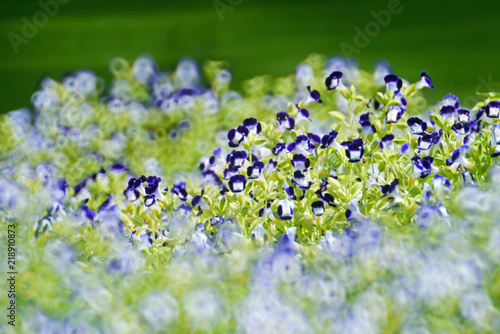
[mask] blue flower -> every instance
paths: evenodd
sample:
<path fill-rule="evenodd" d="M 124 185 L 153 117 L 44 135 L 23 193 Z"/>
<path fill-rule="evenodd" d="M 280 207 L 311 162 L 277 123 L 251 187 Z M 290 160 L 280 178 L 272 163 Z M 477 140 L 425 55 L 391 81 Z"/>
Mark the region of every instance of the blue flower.
<path fill-rule="evenodd" d="M 238 172 L 239 168 L 235 167 L 230 165 L 229 167 L 224 170 L 224 179 L 227 180 L 231 178 L 233 176 L 238 174 Z"/>
<path fill-rule="evenodd" d="M 402 88 L 402 84 L 403 84 L 402 80 L 396 75 L 392 74 L 389 74 L 385 76 L 384 79 L 386 86 L 386 91 L 391 91 L 389 90 L 396 91 L 397 91 Z"/>
<path fill-rule="evenodd" d="M 311 207 L 314 215 L 320 217 L 324 214 L 325 209 L 323 201 L 319 200 L 320 201 L 316 201 L 312 202 Z"/>
<path fill-rule="evenodd" d="M 310 160 L 307 158 L 302 154 L 295 154 L 292 159 L 292 164 L 295 169 L 302 172 L 306 171 L 309 168 L 310 164 Z"/>
<path fill-rule="evenodd" d="M 492 101 L 486 106 L 485 111 L 487 117 L 492 118 L 499 118 L 500 114 L 500 101 Z"/>
<path fill-rule="evenodd" d="M 295 121 L 293 117 L 290 117 L 288 113 L 286 112 L 281 112 L 277 113 L 277 119 L 280 127 L 281 127 L 287 130 L 291 130 L 293 129 L 295 125 Z"/>
<path fill-rule="evenodd" d="M 401 119 L 404 114 L 406 110 L 402 105 L 397 105 L 399 106 L 389 106 L 387 111 L 386 120 L 387 124 L 396 123 Z"/>
<path fill-rule="evenodd" d="M 272 212 L 271 208 L 272 202 L 270 201 L 266 201 L 266 205 L 262 208 L 260 209 L 258 214 L 260 218 L 261 217 L 264 217 L 265 213 L 267 215 L 265 216 L 272 218 Z"/>
<path fill-rule="evenodd" d="M 426 150 L 430 149 L 430 147 L 439 143 L 441 137 L 440 133 L 436 132 L 432 132 L 434 133 L 425 133 L 420 137 L 418 139 L 418 143 L 417 148 L 422 151 L 426 151 Z"/>
<path fill-rule="evenodd" d="M 319 92 L 315 90 L 311 90 L 311 86 L 307 86 L 309 93 L 307 97 L 304 102 L 305 104 L 306 105 L 313 101 L 318 103 L 322 103 L 323 102 L 320 98 L 320 96 Z"/>
<path fill-rule="evenodd" d="M 148 185 L 146 186 L 145 191 L 147 195 L 155 195 L 158 200 L 162 201 L 164 197 L 162 193 L 159 191 L 161 182 L 161 178 L 154 176 L 150 176 L 147 180 Z"/>
<path fill-rule="evenodd" d="M 436 174 L 434 177 L 433 182 L 434 190 L 439 194 L 444 192 L 450 190 L 451 187 L 451 183 L 450 182 L 447 178 L 440 174 Z"/>
<path fill-rule="evenodd" d="M 260 122 L 256 121 L 258 120 L 254 118 L 248 118 L 244 120 L 243 125 L 247 130 L 248 134 L 249 133 L 259 134 L 261 132 L 262 128 Z"/>
<path fill-rule="evenodd" d="M 465 169 L 462 173 L 462 178 L 465 185 L 474 186 L 476 186 L 476 183 L 472 174 L 471 174 L 469 170 Z"/>
<path fill-rule="evenodd" d="M 493 135 L 492 140 L 494 145 L 496 145 L 495 150 L 495 151 L 492 155 L 492 157 L 496 157 L 500 156 L 500 124 L 495 124 L 493 127 Z"/>
<path fill-rule="evenodd" d="M 341 80 L 343 76 L 343 73 L 339 71 L 333 71 L 325 80 L 325 84 L 327 89 L 329 90 L 333 90 L 337 88 L 338 87 L 342 87 L 343 85 Z"/>
<path fill-rule="evenodd" d="M 185 187 L 186 186 L 185 182 L 181 182 L 174 185 L 172 189 L 172 194 L 176 195 L 182 201 L 186 201 L 188 198 L 188 194 Z"/>
<path fill-rule="evenodd" d="M 429 156 L 422 158 L 418 156 L 414 156 L 412 159 L 413 161 L 414 169 L 413 176 L 416 177 L 424 178 L 431 174 L 433 172 L 434 172 L 438 171 L 436 167 L 433 166 L 433 157 Z"/>
<path fill-rule="evenodd" d="M 312 181 L 307 179 L 305 175 L 301 172 L 298 170 L 294 172 L 294 178 L 292 181 L 293 184 L 297 185 L 300 189 L 305 190 L 309 189 L 311 187 L 312 183 Z"/>
<path fill-rule="evenodd" d="M 338 135 L 338 132 L 334 130 L 333 130 L 328 134 L 324 135 L 321 140 L 321 148 L 326 148 L 331 146 L 337 149 L 340 149 L 340 147 L 336 140 Z"/>
<path fill-rule="evenodd" d="M 452 125 L 451 129 L 458 135 L 464 136 L 470 132 L 470 128 L 468 124 L 466 123 L 460 123 L 460 122 Z"/>
<path fill-rule="evenodd" d="M 304 119 L 309 120 L 309 118 L 310 114 L 308 110 L 303 108 L 298 108 L 298 113 L 296 117 L 296 121 L 297 123 L 302 120 Z"/>
<path fill-rule="evenodd" d="M 247 152 L 243 150 L 239 151 L 237 151 L 233 150 L 230 154 L 227 155 L 226 162 L 230 164 L 232 166 L 238 168 L 242 167 L 244 163 L 248 156 Z"/>
<path fill-rule="evenodd" d="M 370 113 L 366 113 L 361 115 L 360 114 L 359 122 L 361 126 L 364 133 L 368 135 L 376 132 L 375 126 L 371 124 L 369 117 Z"/>
<path fill-rule="evenodd" d="M 293 207 L 294 209 L 294 203 L 292 202 L 287 198 L 279 201 L 277 211 L 278 215 L 281 220 L 290 220 L 293 218 L 294 214 Z"/>
<path fill-rule="evenodd" d="M 364 153 L 363 142 L 361 138 L 358 138 L 352 141 L 343 142 L 341 145 L 345 147 L 345 151 L 346 155 L 351 163 L 359 162 L 363 156 Z"/>
<path fill-rule="evenodd" d="M 94 211 L 90 210 L 88 206 L 86 205 L 81 205 L 82 213 L 83 213 L 85 217 L 93 223 L 93 222 L 97 215 Z"/>
<path fill-rule="evenodd" d="M 363 218 L 359 208 L 359 200 L 357 199 L 352 199 L 348 204 L 348 208 L 345 213 L 345 216 L 348 221 L 355 220 L 362 220 Z"/>
<path fill-rule="evenodd" d="M 382 150 L 386 149 L 390 149 L 394 148 L 394 142 L 393 144 L 394 136 L 393 134 L 387 134 L 382 138 L 380 143 L 379 145 Z"/>
<path fill-rule="evenodd" d="M 456 149 L 452 152 L 452 154 L 446 161 L 446 165 L 456 169 L 460 166 L 468 167 L 470 163 L 468 161 L 465 156 L 465 154 L 469 147 L 466 145 L 462 145 L 460 148 Z"/>
<path fill-rule="evenodd" d="M 392 196 L 397 195 L 398 191 L 397 186 L 399 183 L 399 179 L 395 179 L 394 181 L 390 183 L 380 187 L 383 194 L 383 196 L 394 195 Z"/>
<path fill-rule="evenodd" d="M 445 120 L 448 119 L 454 119 L 456 110 L 454 106 L 450 105 L 444 105 L 446 106 L 442 106 L 440 110 L 440 114 L 442 115 Z"/>
<path fill-rule="evenodd" d="M 443 98 L 443 103 L 442 101 L 443 106 L 452 106 L 455 108 L 453 109 L 458 109 L 460 105 L 459 101 L 457 97 L 451 94 L 449 94 Z"/>
<path fill-rule="evenodd" d="M 407 143 L 406 143 L 402 145 L 400 150 L 401 154 L 406 154 L 410 155 L 412 153 L 410 152 L 411 148 L 410 145 Z"/>
<path fill-rule="evenodd" d="M 230 146 L 228 147 L 238 147 L 248 134 L 249 132 L 246 126 L 237 126 L 239 127 L 235 129 L 231 129 L 228 133 L 227 137 L 229 141 L 228 145 Z"/>
<path fill-rule="evenodd" d="M 228 183 L 229 188 L 232 192 L 237 193 L 244 191 L 246 186 L 247 181 L 244 175 L 235 175 L 230 178 L 230 179 Z"/>
<path fill-rule="evenodd" d="M 419 118 L 420 117 L 410 117 L 407 121 L 407 123 L 411 130 L 413 134 L 417 135 L 421 135 L 426 131 L 427 127 L 427 123 Z"/>
<path fill-rule="evenodd" d="M 272 153 L 276 156 L 280 155 L 286 147 L 286 144 L 284 143 L 279 143 L 274 147 L 272 149 Z"/>
<path fill-rule="evenodd" d="M 421 74 L 421 80 L 418 82 L 417 83 L 415 88 L 417 89 L 421 89 L 425 87 L 430 87 L 428 88 L 434 89 L 434 86 L 432 85 L 431 78 L 427 75 L 425 71 L 422 71 Z"/>
<path fill-rule="evenodd" d="M 295 152 L 300 153 L 305 155 L 313 152 L 317 149 L 316 148 L 311 142 L 309 138 L 305 135 L 299 135 L 294 142 L 288 144 L 287 148 L 289 152 Z"/>
<path fill-rule="evenodd" d="M 470 120 L 470 111 L 465 109 L 459 109 L 457 110 L 458 118 L 458 122 L 464 123 L 468 123 Z"/>
<path fill-rule="evenodd" d="M 249 179 L 257 179 L 261 174 L 264 168 L 264 164 L 263 162 L 254 160 L 252 166 L 249 166 L 247 169 L 247 174 Z"/>
<path fill-rule="evenodd" d="M 219 224 L 224 224 L 224 218 L 220 216 L 215 216 L 210 218 L 210 224 L 211 226 L 215 226 Z"/>
<path fill-rule="evenodd" d="M 157 205 L 156 196 L 152 194 L 144 197 L 144 205 L 149 208 L 152 207 L 154 208 L 158 206 Z"/>

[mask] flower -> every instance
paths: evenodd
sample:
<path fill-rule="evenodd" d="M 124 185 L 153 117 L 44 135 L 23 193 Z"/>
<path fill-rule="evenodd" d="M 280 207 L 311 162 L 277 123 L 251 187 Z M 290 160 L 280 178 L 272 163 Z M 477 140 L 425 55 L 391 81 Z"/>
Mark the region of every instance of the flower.
<path fill-rule="evenodd" d="M 280 112 L 278 113 L 277 114 L 277 118 L 279 126 L 287 130 L 291 130 L 293 129 L 295 125 L 295 121 L 293 117 L 290 117 L 288 113 L 286 112 Z"/>
<path fill-rule="evenodd" d="M 399 106 L 389 106 L 388 109 L 386 117 L 386 121 L 388 124 L 392 123 L 396 123 L 401 119 L 404 114 L 405 110 L 406 111 L 402 105 L 397 105 Z"/>
<path fill-rule="evenodd" d="M 294 142 L 288 144 L 287 149 L 290 152 L 295 152 L 306 155 L 306 154 L 314 152 L 316 149 L 315 147 L 311 142 L 307 135 L 299 135 Z"/>
<path fill-rule="evenodd" d="M 431 146 L 435 145 L 439 142 L 440 138 L 440 133 L 436 132 L 432 132 L 434 133 L 425 133 L 420 137 L 418 139 L 418 143 L 417 148 L 422 151 L 426 151 L 426 150 L 430 149 Z"/>
<path fill-rule="evenodd" d="M 324 102 L 320 99 L 320 95 L 319 92 L 315 90 L 311 90 L 311 86 L 307 86 L 309 93 L 304 103 L 306 105 L 314 101 L 315 102 L 320 103 Z"/>
<path fill-rule="evenodd" d="M 348 221 L 355 220 L 362 220 L 363 218 L 359 208 L 359 200 L 357 199 L 352 199 L 348 204 L 348 208 L 345 213 L 345 216 Z"/>
<path fill-rule="evenodd" d="M 323 201 L 319 200 L 320 201 L 316 201 L 312 202 L 311 207 L 314 215 L 320 217 L 323 215 L 325 210 Z"/>
<path fill-rule="evenodd" d="M 458 118 L 458 122 L 464 123 L 468 123 L 470 120 L 470 111 L 465 109 L 458 109 L 457 112 Z"/>
<path fill-rule="evenodd" d="M 325 80 L 325 84 L 327 89 L 329 90 L 333 90 L 337 88 L 337 87 L 342 88 L 343 86 L 341 79 L 342 79 L 343 73 L 339 71 L 333 71 Z"/>
<path fill-rule="evenodd" d="M 256 121 L 258 120 L 254 118 L 248 118 L 244 120 L 243 125 L 247 130 L 248 134 L 249 133 L 259 134 L 261 132 L 262 128 L 260 122 Z"/>
<path fill-rule="evenodd" d="M 176 195 L 182 201 L 186 201 L 188 198 L 188 194 L 185 187 L 186 186 L 185 182 L 181 182 L 174 185 L 172 189 L 172 194 Z"/>
<path fill-rule="evenodd" d="M 438 170 L 437 168 L 433 166 L 433 161 L 434 161 L 433 157 L 429 156 L 422 158 L 418 156 L 414 156 L 412 159 L 414 167 L 413 177 L 417 176 L 421 178 L 425 178 L 433 172 L 437 172 Z"/>
<path fill-rule="evenodd" d="M 338 132 L 334 130 L 331 131 L 331 132 L 323 136 L 321 140 L 321 148 L 326 148 L 331 146 L 337 149 L 340 149 L 340 147 L 336 140 L 338 135 Z"/>
<path fill-rule="evenodd" d="M 418 117 L 410 117 L 407 121 L 407 123 L 411 130 L 414 135 L 420 135 L 424 134 L 427 128 L 427 123 Z"/>
<path fill-rule="evenodd" d="M 226 162 L 230 164 L 230 166 L 238 168 L 242 167 L 244 163 L 248 156 L 247 152 L 243 150 L 239 151 L 237 151 L 233 150 L 230 154 L 227 155 Z"/>
<path fill-rule="evenodd" d="M 307 170 L 309 168 L 310 164 L 310 160 L 307 158 L 302 154 L 295 154 L 293 157 L 291 162 L 294 168 L 299 171 L 303 172 Z"/>
<path fill-rule="evenodd" d="M 281 220 L 290 220 L 293 218 L 294 214 L 293 208 L 295 207 L 294 203 L 290 201 L 287 196 L 287 198 L 279 201 L 277 211 L 278 215 Z"/>
<path fill-rule="evenodd" d="M 463 145 L 459 148 L 454 150 L 452 154 L 446 161 L 446 165 L 456 169 L 460 166 L 469 167 L 470 164 L 468 160 L 466 159 L 465 155 L 466 151 L 470 148 L 466 145 Z"/>
<path fill-rule="evenodd" d="M 253 161 L 253 164 L 247 168 L 247 174 L 249 179 L 257 179 L 261 174 L 264 168 L 264 163 L 260 161 Z"/>
<path fill-rule="evenodd" d="M 343 142 L 341 145 L 345 147 L 345 151 L 346 155 L 351 163 L 359 162 L 364 154 L 363 141 L 361 138 L 358 138 L 352 141 Z"/>
<path fill-rule="evenodd" d="M 440 194 L 449 191 L 451 187 L 451 183 L 450 182 L 447 178 L 440 174 L 435 174 L 433 180 L 433 186 L 436 193 Z"/>
<path fill-rule="evenodd" d="M 272 153 L 276 156 L 280 155 L 286 147 L 286 144 L 284 143 L 279 143 L 274 147 L 272 149 Z"/>
<path fill-rule="evenodd" d="M 294 173 L 294 178 L 292 181 L 293 184 L 297 185 L 300 189 L 305 190 L 309 189 L 311 187 L 312 183 L 312 181 L 307 179 L 307 178 L 301 171 L 297 170 Z"/>
<path fill-rule="evenodd" d="M 396 91 L 397 91 L 402 88 L 402 84 L 403 84 L 402 80 L 397 76 L 393 74 L 389 74 L 385 76 L 384 79 L 386 86 L 386 91 L 391 91 L 389 90 Z"/>
<path fill-rule="evenodd" d="M 398 194 L 398 191 L 397 186 L 399 183 L 399 179 L 395 179 L 394 181 L 390 183 L 380 187 L 384 195 L 383 196 L 393 195 L 393 196 Z"/>
<path fill-rule="evenodd" d="M 382 150 L 386 149 L 390 149 L 394 148 L 394 142 L 393 144 L 394 136 L 393 134 L 387 134 L 382 138 L 380 143 L 379 145 Z"/>
<path fill-rule="evenodd" d="M 464 136 L 470 132 L 470 128 L 468 124 L 466 123 L 460 123 L 460 122 L 452 125 L 452 129 L 457 135 Z"/>
<path fill-rule="evenodd" d="M 444 105 L 446 106 L 442 106 L 440 110 L 440 114 L 442 115 L 445 120 L 448 119 L 454 119 L 456 110 L 454 106 L 450 105 Z"/>
<path fill-rule="evenodd" d="M 233 177 L 232 175 L 228 183 L 229 188 L 232 192 L 237 193 L 244 191 L 246 186 L 247 181 L 245 177 L 242 175 L 234 175 Z"/>
<path fill-rule="evenodd" d="M 451 94 L 448 95 L 443 98 L 442 106 L 452 106 L 455 108 L 453 109 L 458 109 L 460 105 L 459 101 L 457 97 Z"/>
<path fill-rule="evenodd" d="M 371 124 L 369 117 L 369 115 L 372 113 L 366 113 L 359 116 L 359 122 L 361 126 L 364 133 L 368 135 L 376 132 L 375 126 Z"/>
<path fill-rule="evenodd" d="M 421 89 L 425 87 L 427 87 L 433 89 L 434 89 L 434 87 L 431 82 L 431 78 L 427 75 L 425 71 L 422 71 L 421 74 L 421 80 L 418 82 L 417 83 L 415 87 L 417 89 Z"/>
<path fill-rule="evenodd" d="M 248 134 L 249 132 L 248 128 L 240 125 L 235 129 L 231 129 L 228 133 L 227 137 L 229 141 L 228 145 L 230 146 L 228 147 L 238 147 Z"/>
<path fill-rule="evenodd" d="M 492 101 L 486 106 L 485 111 L 487 117 L 492 118 L 499 118 L 500 114 L 500 101 Z"/>

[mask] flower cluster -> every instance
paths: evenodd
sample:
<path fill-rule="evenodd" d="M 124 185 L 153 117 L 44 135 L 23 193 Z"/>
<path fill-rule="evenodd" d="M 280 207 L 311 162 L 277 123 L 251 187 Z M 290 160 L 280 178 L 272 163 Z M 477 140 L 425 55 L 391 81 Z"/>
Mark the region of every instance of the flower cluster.
<path fill-rule="evenodd" d="M 435 88 L 426 71 L 413 84 L 395 75 L 386 63 L 378 63 L 373 74 L 358 69 L 354 61 L 336 57 L 326 60 L 315 54 L 298 66 L 295 75 L 276 79 L 261 76 L 245 82 L 242 94 L 229 90 L 231 76 L 224 62 L 210 62 L 203 66 L 208 85 L 203 85 L 196 62 L 183 59 L 172 73 L 162 72 L 149 56 L 140 56 L 131 66 L 123 59 L 114 59 L 109 66 L 114 78 L 107 91 L 102 80 L 89 71 L 75 72 L 59 82 L 45 78 L 32 99 L 33 113 L 26 109 L 10 112 L 0 121 L 0 132 L 5 139 L 0 145 L 0 227 L 16 224 L 25 267 L 19 269 L 23 284 L 19 297 L 26 301 L 21 327 L 24 332 L 163 332 L 247 332 L 252 333 L 299 332 L 498 332 L 498 261 L 500 257 L 500 231 L 497 223 L 500 144 L 500 95 L 488 92 L 485 100 L 467 109 L 451 94 L 433 106 L 425 102 L 423 90 Z"/>

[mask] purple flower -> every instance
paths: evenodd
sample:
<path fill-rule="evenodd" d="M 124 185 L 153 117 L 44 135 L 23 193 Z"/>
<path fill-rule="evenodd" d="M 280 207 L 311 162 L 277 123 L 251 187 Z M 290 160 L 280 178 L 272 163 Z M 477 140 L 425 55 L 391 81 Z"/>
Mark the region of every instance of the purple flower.
<path fill-rule="evenodd" d="M 226 162 L 230 164 L 232 166 L 238 168 L 242 167 L 244 163 L 248 156 L 247 152 L 243 150 L 239 151 L 233 151 L 229 154 L 227 155 Z"/>
<path fill-rule="evenodd" d="M 458 122 L 464 123 L 468 123 L 470 120 L 470 111 L 465 109 L 459 109 L 457 110 L 458 118 Z"/>
<path fill-rule="evenodd" d="M 292 181 L 293 184 L 297 185 L 300 189 L 305 190 L 309 189 L 311 187 L 312 183 L 312 181 L 308 180 L 304 174 L 298 170 L 297 169 L 294 173 L 294 178 Z"/>
<path fill-rule="evenodd" d="M 230 178 L 230 179 L 228 184 L 229 188 L 232 192 L 237 193 L 244 191 L 246 186 L 247 181 L 245 177 L 242 175 L 235 175 Z"/>
<path fill-rule="evenodd" d="M 291 130 L 293 129 L 295 125 L 295 121 L 294 118 L 290 117 L 288 113 L 284 112 L 281 112 L 277 113 L 277 119 L 280 127 L 281 127 L 287 130 Z"/>
<path fill-rule="evenodd" d="M 421 80 L 418 82 L 417 83 L 415 88 L 417 89 L 421 89 L 425 87 L 427 87 L 433 89 L 434 89 L 434 86 L 432 85 L 431 78 L 427 75 L 425 71 L 422 71 L 421 74 Z"/>
<path fill-rule="evenodd" d="M 405 114 L 403 113 L 407 110 L 401 105 L 397 105 L 399 106 L 389 106 L 387 111 L 386 120 L 387 124 L 393 123 L 397 123 L 402 117 Z"/>
<path fill-rule="evenodd" d="M 248 131 L 249 133 L 254 132 L 252 133 L 258 134 L 261 132 L 262 128 L 260 122 L 256 121 L 258 120 L 254 118 L 248 118 L 244 120 L 243 125 Z"/>
<path fill-rule="evenodd" d="M 384 79 L 386 86 L 386 91 L 393 90 L 391 91 L 396 91 L 400 89 L 401 89 L 402 85 L 403 84 L 401 79 L 399 79 L 399 77 L 393 74 L 389 74 L 385 76 Z"/>
<path fill-rule="evenodd" d="M 382 150 L 386 149 L 390 149 L 394 148 L 394 142 L 393 144 L 394 136 L 393 134 L 387 134 L 382 138 L 380 143 L 379 145 Z"/>
<path fill-rule="evenodd" d="M 252 166 L 249 166 L 247 169 L 247 174 L 249 179 L 257 179 L 261 174 L 264 168 L 264 164 L 263 162 L 254 160 Z"/>
<path fill-rule="evenodd" d="M 446 106 L 442 106 L 440 110 L 440 114 L 442 115 L 444 119 L 454 119 L 456 110 L 454 106 L 450 105 L 444 105 Z"/>
<path fill-rule="evenodd" d="M 421 135 L 426 131 L 427 127 L 427 123 L 419 118 L 420 117 L 410 117 L 407 121 L 407 123 L 411 130 L 413 134 L 417 135 Z"/>
<path fill-rule="evenodd" d="M 452 125 L 452 129 L 457 135 L 461 135 L 464 136 L 470 132 L 470 128 L 468 124 L 466 123 L 456 123 Z"/>
<path fill-rule="evenodd" d="M 294 214 L 293 207 L 294 209 L 294 203 L 292 202 L 287 198 L 283 200 L 280 200 L 278 203 L 277 213 L 281 220 L 290 220 L 293 218 Z"/>
<path fill-rule="evenodd" d="M 486 106 L 485 111 L 487 117 L 492 118 L 499 118 L 500 114 L 500 101 L 492 101 Z"/>
<path fill-rule="evenodd" d="M 321 140 L 321 148 L 326 148 L 332 146 L 335 148 L 340 149 L 340 147 L 336 140 L 338 135 L 338 132 L 334 130 L 333 130 L 328 134 L 324 135 Z"/>
<path fill-rule="evenodd" d="M 361 138 L 358 138 L 352 141 L 343 142 L 342 144 L 345 148 L 345 153 L 349 160 L 349 162 L 353 163 L 361 161 L 361 159 L 364 153 L 363 142 Z"/>
<path fill-rule="evenodd" d="M 416 177 L 424 178 L 431 174 L 432 172 L 436 172 L 437 170 L 438 169 L 433 166 L 433 157 L 429 156 L 422 158 L 418 156 L 414 156 L 412 159 L 413 161 L 414 169 L 413 176 Z"/>
<path fill-rule="evenodd" d="M 239 127 L 235 129 L 231 129 L 228 133 L 227 137 L 229 141 L 228 145 L 230 146 L 228 147 L 238 147 L 248 134 L 249 132 L 246 126 L 237 126 Z"/>
<path fill-rule="evenodd" d="M 310 164 L 310 160 L 303 155 L 301 154 L 295 154 L 292 159 L 292 164 L 295 169 L 302 172 L 306 171 L 309 168 Z"/>
<path fill-rule="evenodd" d="M 325 210 L 325 209 L 323 201 L 319 200 L 321 201 L 316 201 L 312 202 L 311 207 L 312 210 L 314 215 L 319 217 L 323 215 Z"/>
<path fill-rule="evenodd" d="M 362 115 L 360 115 L 360 117 L 359 122 L 362 127 L 363 133 L 364 131 L 367 135 L 372 134 L 376 132 L 374 125 L 372 125 L 370 121 L 369 116 L 370 113 L 366 113 Z"/>
<path fill-rule="evenodd" d="M 279 143 L 274 147 L 272 149 L 272 153 L 276 156 L 280 155 L 286 147 L 286 144 L 284 143 Z"/>
<path fill-rule="evenodd" d="M 172 189 L 172 194 L 176 195 L 182 201 L 186 201 L 188 197 L 188 194 L 185 187 L 186 186 L 185 182 L 181 182 L 174 185 Z"/>
<path fill-rule="evenodd" d="M 443 106 L 452 106 L 455 108 L 453 109 L 458 109 L 460 105 L 459 101 L 457 97 L 451 94 L 449 94 L 443 98 L 443 103 L 442 101 Z"/>
<path fill-rule="evenodd" d="M 399 179 L 395 179 L 394 181 L 390 183 L 380 187 L 384 196 L 392 195 L 396 195 L 398 192 L 397 186 L 399 183 Z"/>
<path fill-rule="evenodd" d="M 341 88 L 343 85 L 341 80 L 343 76 L 343 73 L 339 71 L 333 71 L 325 80 L 325 84 L 327 89 L 329 90 L 333 90 L 340 86 Z"/>
<path fill-rule="evenodd" d="M 313 101 L 318 103 L 322 103 L 323 102 L 320 98 L 320 96 L 319 92 L 315 90 L 311 90 L 311 86 L 307 86 L 309 93 L 305 101 L 305 103 L 306 105 Z"/>
<path fill-rule="evenodd" d="M 299 135 L 294 142 L 290 143 L 287 147 L 288 151 L 291 152 L 295 152 L 300 153 L 305 155 L 305 154 L 314 152 L 316 148 L 315 147 L 311 142 L 309 138 L 305 135 Z"/>

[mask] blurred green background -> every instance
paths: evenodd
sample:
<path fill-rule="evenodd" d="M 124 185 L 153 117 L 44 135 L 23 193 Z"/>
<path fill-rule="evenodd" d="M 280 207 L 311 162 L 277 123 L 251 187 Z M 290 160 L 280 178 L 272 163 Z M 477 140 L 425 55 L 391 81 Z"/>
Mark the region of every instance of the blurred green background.
<path fill-rule="evenodd" d="M 33 23 L 33 16 L 42 10 L 39 1 L 46 3 L 56 0 L 18 1 L 2 1 L 0 12 L 0 90 L 1 112 L 29 106 L 31 96 L 43 76 L 58 78 L 66 71 L 88 69 L 109 80 L 108 63 L 111 58 L 119 56 L 132 60 L 142 53 L 150 53 L 163 69 L 173 69 L 179 58 L 189 55 L 200 61 L 209 59 L 228 60 L 234 75 L 233 89 L 239 89 L 243 80 L 262 74 L 277 76 L 288 75 L 309 54 L 315 52 L 329 56 L 341 54 L 340 43 L 346 43 L 355 46 L 356 26 L 364 31 L 366 24 L 375 20 L 370 11 L 386 10 L 389 1 L 310 1 L 217 0 L 218 5 L 225 4 L 231 8 L 219 15 L 212 0 L 180 1 L 132 1 L 62 0 L 56 13 L 35 35 L 19 45 L 17 54 L 7 36 L 12 33 L 22 36 L 23 16 Z M 391 15 L 391 22 L 370 39 L 368 45 L 354 54 L 363 69 L 371 69 L 375 61 L 382 58 L 388 60 L 397 74 L 413 81 L 419 79 L 420 70 L 426 70 L 433 80 L 437 90 L 424 92 L 432 102 L 451 92 L 472 104 L 475 91 L 500 90 L 500 67 L 498 63 L 500 44 L 498 2 L 400 0 L 401 13 Z"/>

